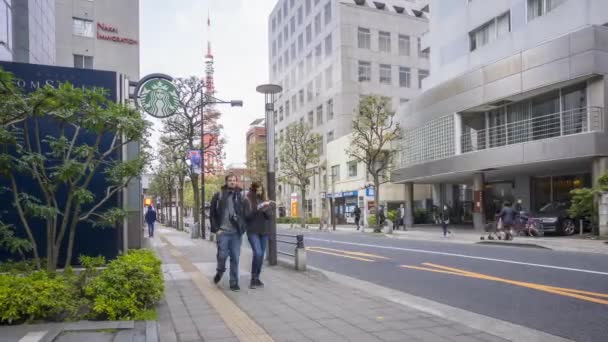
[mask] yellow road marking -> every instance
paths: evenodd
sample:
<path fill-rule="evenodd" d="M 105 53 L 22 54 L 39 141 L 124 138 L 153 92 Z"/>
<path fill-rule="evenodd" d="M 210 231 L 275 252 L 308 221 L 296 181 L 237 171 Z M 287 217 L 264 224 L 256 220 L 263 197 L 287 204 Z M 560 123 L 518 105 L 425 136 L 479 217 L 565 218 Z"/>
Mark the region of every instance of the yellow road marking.
<path fill-rule="evenodd" d="M 313 249 L 313 247 L 307 247 L 306 250 L 313 252 L 331 255 L 336 256 L 363 261 L 370 262 L 374 262 L 374 260 L 360 257 L 353 256 L 337 253 L 335 253 L 327 251 Z"/>
<path fill-rule="evenodd" d="M 608 305 L 608 300 L 590 297 L 591 296 L 608 298 L 608 294 L 599 293 L 566 288 L 556 287 L 547 285 L 524 282 L 497 277 L 487 275 L 449 267 L 439 265 L 430 263 L 423 263 L 426 267 L 406 265 L 401 265 L 400 267 L 405 268 L 454 275 L 499 282 L 524 287 L 555 294 L 601 304 Z"/>
<path fill-rule="evenodd" d="M 319 250 L 321 250 L 334 252 L 347 254 L 348 255 L 352 255 L 357 256 L 374 258 L 379 259 L 383 259 L 388 260 L 389 258 L 382 256 L 362 252 L 358 252 L 345 250 L 334 249 L 330 248 L 315 246 L 311 247 L 308 248 L 315 250 L 321 249 Z"/>

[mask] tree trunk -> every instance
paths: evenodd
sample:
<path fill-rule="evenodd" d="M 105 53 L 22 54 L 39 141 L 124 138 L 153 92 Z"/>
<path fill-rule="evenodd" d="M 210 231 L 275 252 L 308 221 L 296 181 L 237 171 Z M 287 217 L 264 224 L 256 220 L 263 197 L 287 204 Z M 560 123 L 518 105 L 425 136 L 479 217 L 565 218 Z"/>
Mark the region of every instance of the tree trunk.
<path fill-rule="evenodd" d="M 191 177 L 191 182 L 193 190 L 194 200 L 194 205 L 192 209 L 192 213 L 194 220 L 195 225 L 200 222 L 199 211 L 201 207 L 200 204 L 200 196 L 198 180 L 198 175 L 192 175 L 195 177 Z M 198 237 L 198 233 L 193 235 L 191 230 L 191 237 Z M 192 227 L 193 230 L 196 227 Z"/>
<path fill-rule="evenodd" d="M 379 181 L 377 177 L 374 177 L 374 185 L 375 187 L 374 192 L 374 196 L 376 208 L 376 231 L 381 233 L 382 229 L 381 223 L 379 219 L 380 207 L 379 199 L 380 189 L 379 190 L 380 185 Z"/>
<path fill-rule="evenodd" d="M 172 226 L 173 212 L 173 201 L 172 186 L 169 187 L 168 196 L 168 222 L 169 226 Z"/>
<path fill-rule="evenodd" d="M 179 210 L 178 215 L 179 217 L 178 222 L 179 220 L 178 230 L 183 231 L 184 229 L 184 195 L 183 190 L 184 180 L 184 176 L 182 175 L 181 174 L 178 180 L 179 181 L 178 188 L 178 200 L 179 204 L 178 209 Z"/>
<path fill-rule="evenodd" d="M 304 228 L 305 228 L 307 221 L 307 217 L 306 198 L 306 192 L 304 187 L 301 191 L 301 196 L 302 202 L 301 206 L 302 208 L 301 219 L 302 217 L 301 223 L 301 227 Z"/>
<path fill-rule="evenodd" d="M 54 244 L 55 240 L 53 237 L 53 229 L 56 229 L 56 227 L 52 227 L 50 221 L 47 221 L 47 230 L 46 253 L 47 257 L 46 264 L 46 268 L 48 272 L 53 272 L 55 269 L 53 262 L 54 258 Z"/>

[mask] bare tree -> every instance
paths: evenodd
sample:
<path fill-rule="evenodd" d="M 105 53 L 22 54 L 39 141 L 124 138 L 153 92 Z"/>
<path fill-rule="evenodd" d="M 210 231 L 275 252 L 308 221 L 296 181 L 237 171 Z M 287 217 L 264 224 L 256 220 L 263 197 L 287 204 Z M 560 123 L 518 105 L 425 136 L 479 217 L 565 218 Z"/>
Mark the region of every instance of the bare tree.
<path fill-rule="evenodd" d="M 377 210 L 379 209 L 380 185 L 389 181 L 387 174 L 393 162 L 394 154 L 391 148 L 392 143 L 400 138 L 401 132 L 399 125 L 395 120 L 395 113 L 388 108 L 390 108 L 389 99 L 384 98 L 377 96 L 367 96 L 361 99 L 356 116 L 352 123 L 353 129 L 350 147 L 346 149 L 347 155 L 356 161 L 364 164 L 367 172 L 372 178 L 375 187 L 374 198 Z M 381 226 L 379 220 L 376 220 L 376 231 L 381 231 Z"/>
<path fill-rule="evenodd" d="M 321 143 L 321 135 L 312 132 L 309 126 L 303 123 L 295 123 L 287 126 L 285 137 L 281 138 L 279 143 L 280 145 L 279 159 L 281 164 L 280 173 L 280 181 L 297 187 L 300 191 L 302 204 L 301 205 L 302 209 L 299 216 L 302 218 L 301 224 L 303 228 L 307 221 L 306 200 L 306 191 L 310 183 L 310 178 L 314 175 L 314 171 L 311 166 L 319 163 L 319 148 Z"/>
<path fill-rule="evenodd" d="M 219 112 L 211 110 L 204 110 L 203 106 L 204 98 L 203 90 L 205 85 L 201 79 L 194 77 L 185 79 L 181 78 L 174 81 L 179 95 L 179 102 L 178 109 L 175 115 L 163 121 L 164 144 L 183 151 L 199 149 L 203 151 L 206 163 L 202 168 L 202 172 L 211 173 L 216 171 L 208 167 L 209 161 L 223 157 L 223 147 L 226 141 L 219 136 L 223 127 L 217 122 L 220 116 Z M 188 167 L 187 171 L 194 196 L 194 203 L 193 214 L 195 222 L 200 223 L 200 209 L 202 208 L 200 195 L 199 176 L 192 173 L 192 169 Z M 204 129 L 203 136 L 213 137 L 211 139 L 201 139 L 201 111 L 203 111 Z M 201 145 L 204 141 L 204 146 Z"/>

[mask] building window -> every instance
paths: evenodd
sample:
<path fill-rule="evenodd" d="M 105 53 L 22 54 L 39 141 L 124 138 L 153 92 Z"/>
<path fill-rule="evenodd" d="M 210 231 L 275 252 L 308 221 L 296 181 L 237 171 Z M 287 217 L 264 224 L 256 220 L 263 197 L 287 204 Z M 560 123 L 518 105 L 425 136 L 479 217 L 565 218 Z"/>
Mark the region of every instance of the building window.
<path fill-rule="evenodd" d="M 406 67 L 399 67 L 399 83 L 400 87 L 407 87 L 407 88 L 411 87 L 411 72 L 410 68 Z"/>
<path fill-rule="evenodd" d="M 359 61 L 358 72 L 359 83 L 360 82 L 371 81 L 371 63 L 369 62 L 363 61 Z"/>
<path fill-rule="evenodd" d="M 299 92 L 299 96 L 300 106 L 303 106 L 304 104 L 304 91 L 302 88 Z"/>
<path fill-rule="evenodd" d="M 331 100 L 328 100 L 326 105 L 327 115 L 327 119 L 328 121 L 333 119 L 334 115 L 333 106 L 333 99 L 329 99 Z"/>
<path fill-rule="evenodd" d="M 87 56 L 74 54 L 73 57 L 74 62 L 74 66 L 75 68 L 86 69 L 93 69 L 93 57 L 91 56 Z"/>
<path fill-rule="evenodd" d="M 311 44 L 312 40 L 312 28 L 310 24 L 309 23 L 306 27 L 306 43 L 307 45 Z"/>
<path fill-rule="evenodd" d="M 333 47 L 332 46 L 332 34 L 330 33 L 325 39 L 325 56 L 327 57 L 331 56 Z"/>
<path fill-rule="evenodd" d="M 289 117 L 290 113 L 290 109 L 291 109 L 290 105 L 290 101 L 289 100 L 285 102 L 285 118 Z"/>
<path fill-rule="evenodd" d="M 302 25 L 303 23 L 303 9 L 301 5 L 297 10 L 297 22 L 298 26 Z"/>
<path fill-rule="evenodd" d="M 320 42 L 315 48 L 315 62 L 316 64 L 320 64 L 322 61 L 322 45 Z"/>
<path fill-rule="evenodd" d="M 273 41 L 272 44 L 272 56 L 273 58 L 276 57 L 277 49 L 276 41 Z"/>
<path fill-rule="evenodd" d="M 419 36 L 417 39 L 417 44 L 418 56 L 422 58 L 427 58 L 429 57 L 429 53 L 422 50 L 422 46 L 421 39 Z"/>
<path fill-rule="evenodd" d="M 331 1 L 326 4 L 324 9 L 325 25 L 329 25 L 329 22 L 330 24 L 332 18 L 332 14 Z"/>
<path fill-rule="evenodd" d="M 322 87 L 322 74 L 320 74 L 316 76 L 315 81 L 315 97 L 316 97 L 320 96 L 320 92 Z"/>
<path fill-rule="evenodd" d="M 292 108 L 292 112 L 295 113 L 297 110 L 297 95 L 294 94 L 291 99 Z"/>
<path fill-rule="evenodd" d="M 283 106 L 280 106 L 279 109 L 279 121 L 283 121 Z"/>
<path fill-rule="evenodd" d="M 331 174 L 332 180 L 333 182 L 340 181 L 340 165 L 335 165 L 331 167 Z"/>
<path fill-rule="evenodd" d="M 419 88 L 422 88 L 422 82 L 425 78 L 429 76 L 429 72 L 428 70 L 424 70 L 420 69 L 422 70 L 418 70 L 418 76 L 419 84 Z"/>
<path fill-rule="evenodd" d="M 298 76 L 300 80 L 304 80 L 304 62 L 302 59 L 298 64 Z"/>
<path fill-rule="evenodd" d="M 358 47 L 362 49 L 370 49 L 371 47 L 371 33 L 369 29 L 359 27 L 358 30 Z"/>
<path fill-rule="evenodd" d="M 380 64 L 379 73 L 379 82 L 385 84 L 391 84 L 391 72 L 392 70 L 391 65 L 384 64 Z"/>
<path fill-rule="evenodd" d="M 351 161 L 347 163 L 348 171 L 348 177 L 357 177 L 357 168 L 358 164 L 357 161 Z"/>
<path fill-rule="evenodd" d="M 527 14 L 528 22 L 536 18 L 544 15 L 554 9 L 566 1 L 564 0 L 527 0 Z"/>
<path fill-rule="evenodd" d="M 312 54 L 308 54 L 306 57 L 306 72 L 309 73 L 312 71 Z"/>
<path fill-rule="evenodd" d="M 386 32 L 380 31 L 379 34 L 379 50 L 382 52 L 390 53 L 391 51 L 391 41 L 390 32 Z"/>
<path fill-rule="evenodd" d="M 323 122 L 323 106 L 321 105 L 322 106 L 318 106 L 316 110 L 317 116 L 317 126 L 320 126 Z M 329 140 L 328 141 L 329 143 Z"/>
<path fill-rule="evenodd" d="M 282 21 L 282 12 L 280 8 L 279 7 L 277 14 L 277 24 L 280 25 Z"/>
<path fill-rule="evenodd" d="M 277 39 L 278 47 L 279 51 L 282 47 L 282 43 L 283 41 L 282 37 L 282 33 L 279 33 Z"/>
<path fill-rule="evenodd" d="M 410 54 L 410 37 L 406 35 L 399 35 L 398 38 L 399 51 L 399 55 L 404 56 L 409 56 Z"/>
<path fill-rule="evenodd" d="M 313 127 L 314 123 L 314 115 L 313 111 L 309 111 L 308 114 L 308 123 L 309 127 Z"/>
<path fill-rule="evenodd" d="M 333 67 L 331 66 L 329 66 L 325 71 L 326 89 L 330 89 L 332 87 L 333 83 Z"/>
<path fill-rule="evenodd" d="M 306 0 L 305 3 L 305 10 L 306 16 L 310 15 L 312 6 L 311 1 L 312 0 Z"/>
<path fill-rule="evenodd" d="M 470 51 L 473 51 L 492 42 L 498 38 L 510 32 L 510 13 L 507 12 L 483 24 L 469 33 L 470 43 Z"/>
<path fill-rule="evenodd" d="M 286 45 L 286 50 L 285 50 L 283 58 L 283 60 L 284 58 L 285 68 L 286 70 L 289 66 L 289 50 L 288 52 L 287 47 Z"/>
<path fill-rule="evenodd" d="M 410 101 L 408 100 L 410 99 L 404 98 L 400 98 L 399 101 L 400 104 L 404 104 Z"/>
<path fill-rule="evenodd" d="M 282 73 L 283 67 L 282 57 L 279 57 L 278 62 L 278 69 L 279 73 Z"/>
<path fill-rule="evenodd" d="M 296 26 L 296 20 L 295 16 L 292 16 L 290 20 L 290 33 L 291 35 L 295 34 Z"/>
<path fill-rule="evenodd" d="M 313 84 L 314 83 L 310 82 L 307 85 L 307 101 L 310 102 L 313 100 Z"/>
<path fill-rule="evenodd" d="M 326 137 L 327 143 L 328 143 L 334 140 L 334 131 L 332 130 L 327 133 L 327 139 Z"/>
<path fill-rule="evenodd" d="M 316 36 L 320 35 L 322 28 L 321 14 L 320 13 L 315 16 L 314 20 L 315 36 Z"/>
<path fill-rule="evenodd" d="M 304 53 L 304 39 L 303 34 L 300 34 L 298 37 L 298 54 L 300 54 L 300 55 Z"/>
<path fill-rule="evenodd" d="M 284 42 L 287 42 L 289 37 L 289 32 L 288 27 L 286 24 L 283 31 L 283 34 Z"/>
<path fill-rule="evenodd" d="M 276 19 L 277 18 L 273 17 L 271 22 L 272 32 L 274 33 L 276 30 Z"/>
<path fill-rule="evenodd" d="M 73 34 L 76 35 L 86 37 L 90 37 L 90 38 L 94 37 L 93 30 L 93 21 L 84 19 L 77 18 L 73 18 Z"/>
<path fill-rule="evenodd" d="M 295 42 L 293 43 L 292 44 L 290 48 L 291 52 L 291 60 L 295 62 L 296 56 L 296 46 Z"/>

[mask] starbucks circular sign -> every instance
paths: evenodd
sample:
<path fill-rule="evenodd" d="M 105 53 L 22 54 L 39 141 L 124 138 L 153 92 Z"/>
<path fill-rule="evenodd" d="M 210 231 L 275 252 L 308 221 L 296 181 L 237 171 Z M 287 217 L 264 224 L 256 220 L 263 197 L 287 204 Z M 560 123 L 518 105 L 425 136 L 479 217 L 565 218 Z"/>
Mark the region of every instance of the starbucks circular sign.
<path fill-rule="evenodd" d="M 178 98 L 177 89 L 173 83 L 165 78 L 155 77 L 143 81 L 138 87 L 137 100 L 138 105 L 148 114 L 157 118 L 166 118 L 173 115 L 176 111 L 178 107 Z"/>

